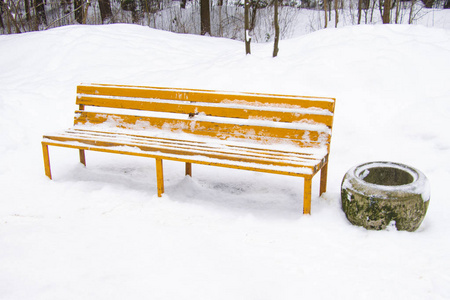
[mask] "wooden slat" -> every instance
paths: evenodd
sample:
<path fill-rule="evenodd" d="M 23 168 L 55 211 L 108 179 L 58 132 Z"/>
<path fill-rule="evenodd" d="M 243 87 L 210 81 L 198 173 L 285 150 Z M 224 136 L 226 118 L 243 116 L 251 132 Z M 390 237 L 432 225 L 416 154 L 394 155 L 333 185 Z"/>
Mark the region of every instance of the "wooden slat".
<path fill-rule="evenodd" d="M 269 107 L 255 107 L 250 109 L 248 105 L 241 108 L 237 107 L 217 106 L 206 106 L 201 103 L 187 103 L 184 101 L 170 101 L 162 102 L 146 101 L 138 98 L 134 100 L 128 99 L 101 97 L 94 97 L 82 95 L 77 98 L 77 105 L 86 105 L 102 107 L 140 110 L 161 112 L 178 113 L 191 115 L 202 114 L 210 116 L 250 119 L 261 119 L 280 122 L 292 122 L 303 121 L 313 123 L 321 123 L 331 128 L 334 116 L 327 111 L 319 111 L 303 109 L 303 110 L 286 109 L 286 111 L 280 111 L 278 107 L 273 107 L 271 111 Z"/>
<path fill-rule="evenodd" d="M 202 151 L 198 149 L 191 150 L 189 149 L 181 149 L 177 147 L 164 146 L 146 143 L 140 143 L 117 140 L 113 138 L 100 137 L 96 136 L 92 137 L 86 136 L 77 136 L 66 134 L 68 135 L 48 136 L 43 136 L 46 139 L 63 142 L 74 142 L 106 148 L 115 147 L 136 147 L 145 152 L 161 153 L 185 156 L 194 156 L 199 155 L 210 158 L 238 162 L 245 162 L 259 164 L 266 164 L 276 166 L 303 167 L 308 167 L 312 168 L 320 162 L 319 160 L 314 164 L 311 162 L 308 164 L 287 159 L 264 157 L 258 157 L 244 153 L 239 154 L 235 153 L 230 153 L 215 151 Z"/>
<path fill-rule="evenodd" d="M 135 156 L 155 158 L 161 158 L 159 159 L 178 161 L 188 163 L 198 164 L 244 170 L 261 172 L 275 174 L 304 177 L 313 175 L 317 172 L 316 168 L 304 167 L 292 169 L 291 167 L 280 166 L 276 168 L 270 165 L 262 165 L 246 163 L 237 164 L 235 162 L 224 160 L 203 160 L 202 157 L 196 156 L 191 157 L 151 152 L 133 151 L 128 148 L 106 147 L 102 147 L 91 145 L 73 144 L 55 141 L 46 140 L 41 142 L 47 146 L 56 146 L 77 149 L 86 150 L 109 153 L 130 155 Z"/>
<path fill-rule="evenodd" d="M 310 96 L 291 95 L 285 94 L 275 94 L 244 92 L 232 92 L 212 90 L 208 90 L 188 88 L 161 87 L 142 86 L 128 85 L 109 84 L 97 83 L 93 83 L 91 84 L 80 84 L 80 86 L 90 86 L 97 87 L 95 86 L 106 87 L 124 88 L 147 89 L 172 90 L 182 91 L 199 92 L 211 92 L 223 94 L 247 95 L 261 95 L 265 96 L 284 97 L 302 98 L 309 99 L 316 99 L 330 101 L 334 101 L 335 99 L 330 97 Z"/>
<path fill-rule="evenodd" d="M 235 153 L 239 154 L 244 153 L 252 157 L 259 157 L 273 159 L 286 159 L 290 161 L 298 161 L 302 163 L 307 163 L 310 161 L 318 161 L 318 156 L 311 153 L 294 152 L 290 151 L 284 151 L 277 149 L 265 149 L 248 147 L 248 146 L 241 145 L 219 144 L 212 145 L 205 142 L 191 141 L 157 137 L 152 137 L 122 133 L 77 129 L 73 130 L 68 130 L 61 135 L 71 135 L 75 137 L 89 137 L 101 139 L 114 139 L 130 141 L 137 143 L 142 143 L 148 145 L 157 145 L 163 147 L 175 147 L 178 149 L 205 151 L 230 154 Z"/>
<path fill-rule="evenodd" d="M 77 87 L 77 94 L 105 96 L 126 97 L 151 98 L 173 100 L 180 100 L 196 102 L 221 103 L 227 101 L 241 101 L 254 102 L 283 105 L 292 105 L 297 107 L 310 108 L 318 108 L 327 110 L 333 113 L 334 109 L 335 98 L 291 96 L 268 94 L 246 93 L 233 93 L 218 91 L 199 90 L 189 89 L 162 88 L 150 87 L 123 86 L 105 85 L 81 85 Z"/>
<path fill-rule="evenodd" d="M 192 120 L 184 120 L 125 115 L 111 114 L 82 111 L 77 111 L 77 116 L 75 120 L 75 124 L 101 124 L 107 122 L 116 122 L 115 126 L 122 128 L 130 128 L 140 129 L 150 127 L 173 131 L 179 131 L 223 139 L 233 138 L 244 139 L 251 139 L 269 143 L 277 142 L 280 143 L 289 141 L 303 147 L 321 147 L 328 144 L 330 140 L 330 136 L 328 133 L 311 130 L 306 130 L 285 128 L 258 126 L 241 125 Z"/>
<path fill-rule="evenodd" d="M 191 141 L 159 137 L 152 137 L 132 134 L 128 134 L 113 132 L 95 131 L 79 129 L 65 131 L 65 133 L 79 135 L 79 133 L 89 136 L 93 135 L 95 140 L 97 134 L 101 134 L 113 136 L 118 139 L 131 138 L 133 143 L 143 143 L 148 146 L 165 147 L 175 147 L 178 149 L 187 149 L 191 151 L 200 151 L 197 153 L 212 152 L 222 154 L 237 154 L 246 156 L 251 158 L 256 157 L 279 160 L 285 160 L 307 166 L 314 166 L 313 173 L 317 173 L 327 161 L 328 154 L 324 153 L 318 153 L 315 149 L 313 153 L 308 153 L 305 148 L 299 148 L 298 152 L 289 151 L 269 148 L 256 148 L 256 146 L 250 147 L 247 145 L 231 144 L 229 143 L 223 144 L 212 146 L 208 143 L 203 141 Z M 104 136 L 100 136 L 99 139 L 104 139 Z"/>

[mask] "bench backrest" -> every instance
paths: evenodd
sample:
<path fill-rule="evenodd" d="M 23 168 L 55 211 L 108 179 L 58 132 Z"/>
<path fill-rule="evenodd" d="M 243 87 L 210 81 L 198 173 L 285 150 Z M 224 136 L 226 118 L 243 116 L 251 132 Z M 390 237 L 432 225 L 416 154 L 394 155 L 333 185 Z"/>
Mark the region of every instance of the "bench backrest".
<path fill-rule="evenodd" d="M 77 87 L 77 102 L 79 109 L 76 113 L 75 124 L 101 124 L 106 122 L 113 123 L 116 127 L 140 130 L 148 128 L 155 128 L 174 131 L 181 131 L 209 137 L 224 139 L 246 139 L 257 140 L 263 143 L 294 143 L 303 147 L 325 147 L 329 149 L 335 102 L 334 98 L 292 96 L 250 93 L 233 93 L 217 91 L 152 87 L 126 86 L 94 84 L 86 84 Z M 97 107 L 108 108 L 102 111 Z"/>

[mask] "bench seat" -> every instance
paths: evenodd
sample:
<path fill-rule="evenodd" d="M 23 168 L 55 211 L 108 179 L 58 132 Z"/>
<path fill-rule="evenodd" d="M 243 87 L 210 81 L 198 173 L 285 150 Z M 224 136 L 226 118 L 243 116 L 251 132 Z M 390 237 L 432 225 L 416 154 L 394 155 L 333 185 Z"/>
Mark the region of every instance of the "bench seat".
<path fill-rule="evenodd" d="M 165 159 L 192 163 L 272 173 L 295 176 L 310 175 L 315 174 L 327 161 L 326 151 L 312 150 L 298 148 L 299 152 L 289 151 L 281 149 L 262 147 L 256 144 L 239 142 L 231 143 L 213 141 L 209 142 L 205 139 L 196 141 L 192 139 L 188 140 L 158 137 L 143 135 L 138 132 L 100 131 L 75 127 L 58 134 L 44 136 L 44 141 L 46 145 L 114 153 Z"/>

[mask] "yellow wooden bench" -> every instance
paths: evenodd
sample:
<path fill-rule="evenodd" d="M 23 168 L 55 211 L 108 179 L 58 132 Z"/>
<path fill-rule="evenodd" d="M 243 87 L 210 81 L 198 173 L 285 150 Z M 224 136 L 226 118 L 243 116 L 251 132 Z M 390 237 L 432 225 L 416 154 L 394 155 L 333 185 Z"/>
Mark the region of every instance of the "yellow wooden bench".
<path fill-rule="evenodd" d="M 321 170 L 320 194 L 326 191 L 327 169 L 335 102 L 334 98 L 292 96 L 249 93 L 233 93 L 203 90 L 94 84 L 78 85 L 76 103 L 80 107 L 75 113 L 74 127 L 56 134 L 44 135 L 42 143 L 45 169 L 45 174 L 51 179 L 50 163 L 48 146 L 55 146 L 79 149 L 80 161 L 86 166 L 85 150 L 97 151 L 156 158 L 157 190 L 159 197 L 164 192 L 163 169 L 163 160 L 172 160 L 186 163 L 186 175 L 192 176 L 192 163 L 302 177 L 304 177 L 304 197 L 303 212 L 309 215 L 311 204 L 311 188 L 313 176 Z"/>

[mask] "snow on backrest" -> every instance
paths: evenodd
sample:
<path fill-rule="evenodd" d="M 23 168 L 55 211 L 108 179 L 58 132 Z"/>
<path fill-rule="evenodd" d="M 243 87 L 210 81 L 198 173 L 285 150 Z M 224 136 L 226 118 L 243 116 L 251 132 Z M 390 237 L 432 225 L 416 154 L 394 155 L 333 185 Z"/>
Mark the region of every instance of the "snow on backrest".
<path fill-rule="evenodd" d="M 318 147 L 329 146 L 334 111 L 335 99 L 331 98 L 292 96 L 250 93 L 235 93 L 216 91 L 152 87 L 124 86 L 95 84 L 77 86 L 77 103 L 80 107 L 75 120 L 75 124 L 101 124 L 108 122 L 117 127 L 144 130 L 148 128 L 158 128 L 173 131 L 180 131 L 225 139 L 250 139 L 257 140 L 267 143 L 281 142 L 288 140 L 301 146 Z"/>

